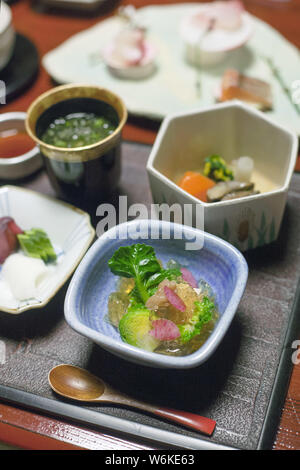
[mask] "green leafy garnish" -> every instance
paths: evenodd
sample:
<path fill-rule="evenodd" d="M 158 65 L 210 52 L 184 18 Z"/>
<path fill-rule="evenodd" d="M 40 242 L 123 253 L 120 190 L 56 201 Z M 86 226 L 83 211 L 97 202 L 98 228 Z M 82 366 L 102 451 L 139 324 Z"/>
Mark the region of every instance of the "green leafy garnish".
<path fill-rule="evenodd" d="M 49 238 L 45 231 L 38 228 L 34 228 L 17 235 L 18 240 L 21 248 L 27 256 L 42 259 L 45 263 L 55 261 L 57 257 L 55 251 Z"/>
<path fill-rule="evenodd" d="M 109 267 L 114 274 L 122 277 L 133 278 L 135 281 L 135 286 L 130 295 L 132 301 L 136 304 L 141 304 L 145 305 L 149 297 L 154 294 L 160 282 L 166 279 L 170 280 L 175 279 L 181 275 L 180 269 L 164 269 L 160 264 L 156 257 L 153 247 L 143 244 L 135 244 L 130 246 L 120 247 L 108 262 Z"/>
<path fill-rule="evenodd" d="M 186 324 L 182 325 L 178 325 L 179 330 L 181 335 L 181 342 L 185 343 L 191 340 L 195 336 L 201 333 L 202 326 L 212 320 L 212 318 L 215 307 L 214 303 L 207 297 L 204 297 L 202 302 L 197 301 L 194 303 L 195 307 L 193 315 L 190 321 Z"/>
<path fill-rule="evenodd" d="M 217 155 L 213 155 L 208 157 L 204 160 L 204 175 L 212 179 L 217 182 L 224 181 L 233 180 L 234 176 L 232 171 L 228 168 L 224 159 Z"/>

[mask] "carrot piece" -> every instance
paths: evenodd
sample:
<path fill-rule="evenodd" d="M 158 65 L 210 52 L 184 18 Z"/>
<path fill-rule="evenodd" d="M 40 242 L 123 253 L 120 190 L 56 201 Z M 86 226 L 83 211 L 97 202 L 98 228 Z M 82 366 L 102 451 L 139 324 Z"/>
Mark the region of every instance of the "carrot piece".
<path fill-rule="evenodd" d="M 196 197 L 204 202 L 207 202 L 207 195 L 206 197 L 207 190 L 214 186 L 215 182 L 211 179 L 199 173 L 191 171 L 185 172 L 178 185 L 184 190 L 190 194 Z"/>

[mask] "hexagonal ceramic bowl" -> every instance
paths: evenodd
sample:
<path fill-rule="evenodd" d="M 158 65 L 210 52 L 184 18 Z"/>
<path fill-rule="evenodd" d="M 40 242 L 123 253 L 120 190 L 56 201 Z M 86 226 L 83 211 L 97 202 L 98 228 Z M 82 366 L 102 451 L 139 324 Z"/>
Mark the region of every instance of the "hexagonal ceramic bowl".
<path fill-rule="evenodd" d="M 298 139 L 293 133 L 270 120 L 265 114 L 237 101 L 224 104 L 219 104 L 202 110 L 170 115 L 163 122 L 148 160 L 147 169 L 154 202 L 158 204 L 166 203 L 170 206 L 177 202 L 182 210 L 188 204 L 201 210 L 204 221 L 203 229 L 228 241 L 242 251 L 269 243 L 275 240 L 278 235 L 286 203 L 287 193 L 297 158 Z M 212 154 L 219 154 L 228 162 L 246 154 L 253 158 L 256 173 L 254 180 L 256 188 L 264 191 L 259 194 L 234 200 L 211 203 L 204 203 L 180 188 L 177 183 L 186 170 L 202 171 L 204 158 Z M 192 225 L 199 227 L 194 209 Z"/>
<path fill-rule="evenodd" d="M 65 300 L 65 319 L 73 329 L 115 355 L 132 362 L 157 368 L 182 369 L 195 367 L 206 361 L 213 353 L 219 345 L 231 324 L 246 286 L 248 271 L 247 263 L 241 253 L 231 245 L 221 239 L 193 228 L 162 221 L 136 220 L 109 229 L 99 238 L 89 250 L 78 267 L 70 283 Z M 116 290 L 117 278 L 108 268 L 108 261 L 119 247 L 133 244 L 134 243 L 144 243 L 154 247 L 157 256 L 165 266 L 168 260 L 173 259 L 189 269 L 197 280 L 203 279 L 210 285 L 215 296 L 220 316 L 210 336 L 198 350 L 190 355 L 178 357 L 149 352 L 123 342 L 117 329 L 107 320 L 109 294 Z M 190 249 L 190 244 L 197 249 Z"/>

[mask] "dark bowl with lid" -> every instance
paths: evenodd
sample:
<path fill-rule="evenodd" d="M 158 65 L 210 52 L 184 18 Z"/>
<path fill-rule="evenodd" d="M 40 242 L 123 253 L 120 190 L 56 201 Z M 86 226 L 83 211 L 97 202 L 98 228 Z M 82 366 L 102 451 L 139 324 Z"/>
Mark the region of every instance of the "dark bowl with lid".
<path fill-rule="evenodd" d="M 26 129 L 31 138 L 37 143 L 40 149 L 50 181 L 58 196 L 72 203 L 98 203 L 114 192 L 118 185 L 121 172 L 121 151 L 120 147 L 122 136 L 122 130 L 127 119 L 127 111 L 122 99 L 109 90 L 97 86 L 80 84 L 70 84 L 56 87 L 42 94 L 32 103 L 27 112 Z M 109 116 L 114 124 L 114 129 L 111 134 L 93 143 L 72 147 L 59 146 L 47 143 L 41 138 L 54 120 L 73 113 L 92 113 L 97 116 Z"/>

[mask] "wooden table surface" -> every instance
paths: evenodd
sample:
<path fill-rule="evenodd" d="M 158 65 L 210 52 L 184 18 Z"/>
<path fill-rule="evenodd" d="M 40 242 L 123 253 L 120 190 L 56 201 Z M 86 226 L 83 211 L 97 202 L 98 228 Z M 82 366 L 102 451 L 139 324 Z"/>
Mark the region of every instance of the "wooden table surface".
<path fill-rule="evenodd" d="M 61 450 L 83 449 L 88 450 L 105 450 L 109 449 L 122 450 L 139 450 L 152 448 L 140 443 L 124 440 L 67 422 L 13 406 L 0 401 L 0 440 L 10 445 L 26 449 Z M 110 10 L 105 9 L 91 15 L 78 14 L 53 11 L 48 11 L 38 2 L 31 2 L 27 0 L 20 0 L 11 4 L 16 31 L 25 35 L 33 41 L 38 49 L 40 57 L 74 34 L 93 25 L 113 12 L 112 5 L 116 8 L 121 4 L 131 3 L 139 7 L 147 4 L 176 3 L 176 0 L 152 1 L 145 0 L 123 1 L 109 0 Z M 280 31 L 287 39 L 300 48 L 300 0 L 281 1 L 271 0 L 245 0 L 245 5 L 248 11 L 265 21 Z M 287 450 L 300 449 L 300 364 L 294 366 L 285 403 L 273 448 L 277 450 Z M 26 111 L 31 102 L 40 94 L 54 85 L 44 69 L 40 67 L 38 77 L 34 82 L 22 95 L 5 105 L 1 105 L 1 112 L 16 111 Z M 155 138 L 158 128 L 158 124 L 147 120 L 130 118 L 124 132 L 124 139 L 152 144 Z M 296 169 L 300 169 L 299 163 Z"/>

